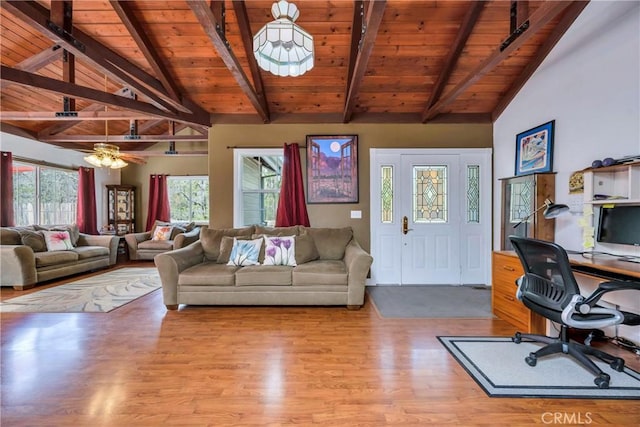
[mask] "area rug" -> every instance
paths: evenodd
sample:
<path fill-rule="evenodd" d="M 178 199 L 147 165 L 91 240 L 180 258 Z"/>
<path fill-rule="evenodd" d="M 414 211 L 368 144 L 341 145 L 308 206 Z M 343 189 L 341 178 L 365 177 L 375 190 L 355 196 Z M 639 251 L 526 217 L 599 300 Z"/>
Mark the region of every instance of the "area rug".
<path fill-rule="evenodd" d="M 379 285 L 377 286 L 368 286 L 367 291 L 380 315 L 385 318 L 493 318 L 491 307 L 491 288 L 483 286 L 457 286 L 435 285 L 413 286 L 393 286 Z"/>
<path fill-rule="evenodd" d="M 535 367 L 529 366 L 524 359 L 531 352 L 541 348 L 542 343 L 524 342 L 515 345 L 509 337 L 459 337 L 437 337 L 441 342 L 486 393 L 492 397 L 520 397 L 608 399 L 640 399 L 640 373 L 626 367 L 623 372 L 614 371 L 606 363 L 593 359 L 600 368 L 611 377 L 609 389 L 598 389 L 593 382 L 594 375 L 568 357 L 561 354 L 548 356 L 540 359 Z"/>
<path fill-rule="evenodd" d="M 160 279 L 156 268 L 122 268 L 57 286 L 10 299 L 0 303 L 0 313 L 13 312 L 72 313 L 83 312 L 100 312 L 107 313 L 161 287 Z"/>

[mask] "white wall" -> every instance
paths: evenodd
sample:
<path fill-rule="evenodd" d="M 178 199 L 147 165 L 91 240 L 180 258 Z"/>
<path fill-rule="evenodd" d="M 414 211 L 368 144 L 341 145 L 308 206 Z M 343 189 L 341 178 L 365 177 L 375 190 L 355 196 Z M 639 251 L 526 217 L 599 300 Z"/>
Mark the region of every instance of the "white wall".
<path fill-rule="evenodd" d="M 555 135 L 553 164 L 556 174 L 556 202 L 569 204 L 568 179 L 572 173 L 590 166 L 593 160 L 608 157 L 616 158 L 640 154 L 640 3 L 621 1 L 591 1 L 540 67 L 494 124 L 494 249 L 500 249 L 500 178 L 514 176 L 515 134 L 555 119 Z M 579 214 L 561 216 L 556 219 L 556 242 L 569 249 L 582 250 L 582 230 L 578 224 Z M 640 255 L 640 249 L 616 244 L 625 253 Z"/>
<path fill-rule="evenodd" d="M 12 152 L 12 155 L 35 160 L 51 162 L 58 165 L 76 168 L 83 166 L 91 166 L 83 160 L 85 154 L 72 150 L 68 150 L 10 134 L 0 132 L 0 150 Z M 96 168 L 95 173 L 97 224 L 99 228 L 106 223 L 107 195 L 105 186 L 108 184 L 120 184 L 120 171 L 116 170 L 100 168 Z"/>

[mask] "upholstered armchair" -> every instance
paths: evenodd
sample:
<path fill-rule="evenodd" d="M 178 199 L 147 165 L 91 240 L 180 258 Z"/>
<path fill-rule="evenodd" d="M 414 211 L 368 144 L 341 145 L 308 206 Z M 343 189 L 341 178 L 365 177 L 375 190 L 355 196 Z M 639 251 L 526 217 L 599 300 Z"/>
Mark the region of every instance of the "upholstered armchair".
<path fill-rule="evenodd" d="M 125 235 L 125 240 L 128 247 L 129 260 L 153 260 L 155 255 L 184 247 L 198 240 L 200 232 L 200 228 L 193 223 L 169 223 L 156 221 L 151 231 L 135 233 L 130 233 Z"/>

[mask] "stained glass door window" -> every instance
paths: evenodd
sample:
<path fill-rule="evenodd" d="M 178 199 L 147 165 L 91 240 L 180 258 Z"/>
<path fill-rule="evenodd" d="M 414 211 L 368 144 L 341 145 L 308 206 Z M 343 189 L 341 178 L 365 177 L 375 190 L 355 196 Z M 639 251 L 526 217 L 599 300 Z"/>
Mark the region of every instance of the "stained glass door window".
<path fill-rule="evenodd" d="M 414 166 L 413 171 L 413 221 L 416 223 L 444 223 L 448 222 L 448 196 L 447 192 L 448 182 L 448 170 L 446 165 L 431 165 L 427 166 Z"/>

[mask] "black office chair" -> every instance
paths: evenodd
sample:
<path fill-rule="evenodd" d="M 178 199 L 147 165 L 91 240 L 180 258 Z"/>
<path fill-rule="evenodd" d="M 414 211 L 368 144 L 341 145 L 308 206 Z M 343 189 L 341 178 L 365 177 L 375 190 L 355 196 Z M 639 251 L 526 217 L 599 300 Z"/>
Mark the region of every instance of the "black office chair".
<path fill-rule="evenodd" d="M 531 367 L 536 365 L 538 358 L 560 352 L 570 355 L 596 376 L 594 383 L 600 388 L 608 388 L 610 379 L 588 356 L 594 356 L 610 364 L 611 368 L 621 372 L 624 368 L 624 360 L 589 346 L 568 340 L 568 328 L 591 329 L 603 328 L 618 324 L 640 325 L 640 315 L 598 306 L 598 302 L 605 293 L 620 290 L 640 290 L 640 282 L 617 280 L 600 283 L 597 289 L 588 297 L 581 296 L 579 288 L 571 268 L 566 251 L 560 246 L 554 243 L 528 238 L 508 236 L 522 264 L 525 273 L 518 281 L 517 297 L 531 310 L 560 325 L 561 329 L 557 338 L 540 335 L 516 333 L 512 340 L 519 344 L 523 338 L 548 344 L 539 350 L 531 353 L 524 359 Z"/>

